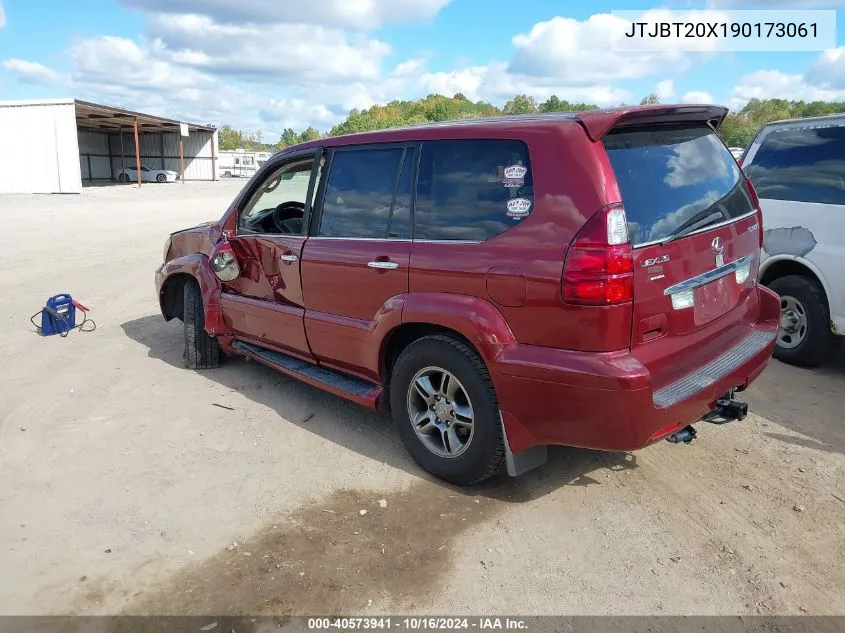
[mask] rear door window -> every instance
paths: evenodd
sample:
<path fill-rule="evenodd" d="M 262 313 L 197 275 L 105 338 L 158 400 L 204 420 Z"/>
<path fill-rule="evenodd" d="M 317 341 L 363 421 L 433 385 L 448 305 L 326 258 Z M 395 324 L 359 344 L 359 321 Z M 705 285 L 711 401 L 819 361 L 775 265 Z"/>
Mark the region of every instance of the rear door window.
<path fill-rule="evenodd" d="M 319 236 L 357 238 L 386 238 L 397 181 L 404 153 L 403 147 L 352 149 L 335 150 L 329 168 L 318 234 Z"/>
<path fill-rule="evenodd" d="M 476 139 L 464 140 L 427 141 L 422 144 L 414 214 L 414 240 L 447 240 L 484 241 L 507 230 L 530 215 L 534 204 L 533 177 L 527 145 L 517 140 Z"/>
<path fill-rule="evenodd" d="M 687 233 L 746 215 L 754 210 L 736 161 L 722 142 L 707 125 L 699 126 L 652 126 L 640 128 L 622 128 L 605 136 L 604 141 L 620 190 L 628 219 L 630 238 L 634 246 L 660 241 L 682 232 Z"/>
<path fill-rule="evenodd" d="M 845 128 L 826 126 L 771 128 L 764 134 L 762 142 L 745 169 L 746 174 L 753 184 L 760 198 L 793 201 L 845 205 Z"/>

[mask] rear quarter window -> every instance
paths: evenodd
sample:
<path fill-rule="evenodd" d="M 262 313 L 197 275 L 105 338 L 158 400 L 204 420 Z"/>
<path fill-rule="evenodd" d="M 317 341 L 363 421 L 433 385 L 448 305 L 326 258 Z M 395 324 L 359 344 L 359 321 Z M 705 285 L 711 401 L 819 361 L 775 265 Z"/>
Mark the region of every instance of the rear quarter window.
<path fill-rule="evenodd" d="M 501 233 L 518 224 L 532 212 L 534 204 L 533 177 L 528 149 L 524 142 L 516 140 L 477 139 L 463 140 L 426 141 L 422 144 L 414 216 L 414 239 L 483 241 Z"/>
<path fill-rule="evenodd" d="M 735 159 L 714 132 L 707 126 L 680 126 L 667 125 L 620 129 L 605 136 L 604 143 L 612 165 L 626 211 L 632 244 L 636 246 L 662 240 L 679 232 L 731 220 L 753 211 L 753 207 Z"/>
<path fill-rule="evenodd" d="M 762 135 L 762 140 L 750 161 L 745 166 L 745 173 L 751 181 L 761 199 L 768 199 L 840 205 L 845 205 L 845 128 L 838 126 L 815 126 L 807 127 L 771 128 Z"/>

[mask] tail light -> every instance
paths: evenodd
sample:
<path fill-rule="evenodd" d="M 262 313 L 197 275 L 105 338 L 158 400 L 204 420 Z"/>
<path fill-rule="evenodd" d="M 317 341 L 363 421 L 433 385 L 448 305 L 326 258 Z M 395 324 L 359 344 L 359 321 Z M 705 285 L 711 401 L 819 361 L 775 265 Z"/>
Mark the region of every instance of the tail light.
<path fill-rule="evenodd" d="M 220 280 L 225 282 L 232 281 L 240 275 L 240 268 L 231 245 L 226 239 L 222 239 L 216 246 L 211 255 L 209 265 L 213 272 Z"/>
<path fill-rule="evenodd" d="M 596 306 L 620 304 L 631 301 L 633 297 L 633 265 L 632 248 L 629 240 L 625 210 L 621 204 L 614 204 L 604 208 L 591 217 L 574 239 L 565 260 L 562 284 L 562 293 L 564 301 L 571 304 Z"/>

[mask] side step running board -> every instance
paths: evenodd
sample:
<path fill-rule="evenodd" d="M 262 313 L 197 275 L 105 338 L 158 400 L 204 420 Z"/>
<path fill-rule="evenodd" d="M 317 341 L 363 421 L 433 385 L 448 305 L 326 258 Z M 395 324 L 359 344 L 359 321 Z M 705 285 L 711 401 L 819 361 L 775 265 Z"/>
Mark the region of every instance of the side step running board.
<path fill-rule="evenodd" d="M 374 409 L 376 401 L 382 390 L 377 385 L 347 374 L 312 364 L 289 355 L 272 350 L 256 344 L 237 340 L 232 343 L 232 348 L 245 355 L 256 359 L 288 375 Z"/>

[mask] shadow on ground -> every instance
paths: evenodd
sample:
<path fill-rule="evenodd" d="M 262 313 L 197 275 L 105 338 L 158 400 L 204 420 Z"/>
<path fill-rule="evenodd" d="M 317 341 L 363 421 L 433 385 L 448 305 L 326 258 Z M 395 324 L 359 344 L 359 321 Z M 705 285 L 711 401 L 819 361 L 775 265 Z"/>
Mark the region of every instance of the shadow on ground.
<path fill-rule="evenodd" d="M 405 450 L 388 416 L 369 412 L 354 404 L 288 377 L 282 375 L 263 365 L 236 357 L 227 359 L 219 369 L 203 372 L 203 376 L 239 393 L 253 401 L 276 411 L 283 419 L 323 438 L 379 462 L 383 462 L 429 481 L 434 481 L 416 465 Z M 550 447 L 548 463 L 518 478 L 511 478 L 504 474 L 471 489 L 471 493 L 502 501 L 520 503 L 541 497 L 563 486 L 588 486 L 600 483 L 588 473 L 603 470 L 628 470 L 637 468 L 636 456 L 625 453 L 611 453 L 563 447 Z M 126 322 L 121 326 L 128 337 L 147 347 L 149 356 L 182 369 L 183 330 L 180 322 L 165 323 L 159 315 L 151 315 Z M 311 409 L 304 416 L 300 407 L 289 403 L 304 401 L 311 403 Z M 350 418 L 366 420 L 363 424 L 342 422 Z"/>
<path fill-rule="evenodd" d="M 845 346 L 839 341 L 829 360 L 817 368 L 804 368 L 788 365 L 772 358 L 765 371 L 743 396 L 747 399 L 751 411 L 810 438 L 810 440 L 782 434 L 768 433 L 773 439 L 800 446 L 833 453 L 845 453 L 845 398 L 842 394 L 845 390 Z"/>

